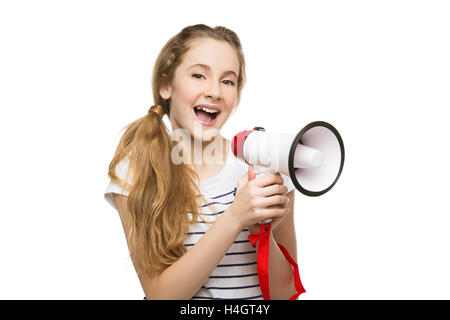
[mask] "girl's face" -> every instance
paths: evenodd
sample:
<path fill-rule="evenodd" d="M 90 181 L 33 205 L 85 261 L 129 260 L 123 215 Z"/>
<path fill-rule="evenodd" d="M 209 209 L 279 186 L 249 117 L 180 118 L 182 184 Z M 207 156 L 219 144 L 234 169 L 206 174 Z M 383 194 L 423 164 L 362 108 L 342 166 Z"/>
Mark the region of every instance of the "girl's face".
<path fill-rule="evenodd" d="M 239 71 L 239 60 L 234 50 L 228 43 L 208 38 L 191 40 L 191 49 L 184 55 L 183 60 L 176 70 L 174 79 L 170 86 L 160 90 L 160 95 L 165 99 L 171 98 L 170 120 L 173 130 L 180 129 L 186 129 L 194 139 L 201 141 L 209 141 L 212 137 L 217 135 L 229 117 L 237 102 L 237 83 Z M 219 112 L 214 114 L 195 108 L 202 105 Z"/>

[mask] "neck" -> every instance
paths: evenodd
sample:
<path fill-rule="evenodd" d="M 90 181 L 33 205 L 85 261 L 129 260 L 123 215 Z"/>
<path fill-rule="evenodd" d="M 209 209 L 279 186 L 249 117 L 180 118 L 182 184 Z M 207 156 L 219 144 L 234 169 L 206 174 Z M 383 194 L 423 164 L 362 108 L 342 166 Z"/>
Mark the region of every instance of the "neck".
<path fill-rule="evenodd" d="M 227 140 L 219 134 L 213 138 L 209 141 L 203 141 L 203 142 L 195 140 L 191 141 L 192 149 L 190 156 L 192 166 L 196 169 L 202 169 L 207 167 L 211 165 L 219 165 L 225 163 L 227 158 L 230 146 Z"/>
<path fill-rule="evenodd" d="M 174 162 L 178 163 L 182 162 L 196 170 L 200 170 L 205 169 L 209 166 L 217 166 L 225 163 L 229 154 L 230 144 L 228 141 L 219 134 L 218 134 L 209 141 L 203 141 L 195 140 L 193 137 L 184 135 L 181 139 L 177 139 L 177 143 L 172 151 L 171 157 Z"/>

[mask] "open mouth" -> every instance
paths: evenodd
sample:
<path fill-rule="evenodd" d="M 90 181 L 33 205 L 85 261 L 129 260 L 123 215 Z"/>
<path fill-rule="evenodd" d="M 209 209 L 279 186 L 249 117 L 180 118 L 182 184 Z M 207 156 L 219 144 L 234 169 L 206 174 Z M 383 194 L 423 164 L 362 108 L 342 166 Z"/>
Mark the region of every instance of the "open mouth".
<path fill-rule="evenodd" d="M 204 107 L 194 107 L 194 112 L 197 119 L 205 125 L 213 125 L 216 121 L 218 114 L 219 116 L 220 111 L 218 110 L 211 109 Z"/>

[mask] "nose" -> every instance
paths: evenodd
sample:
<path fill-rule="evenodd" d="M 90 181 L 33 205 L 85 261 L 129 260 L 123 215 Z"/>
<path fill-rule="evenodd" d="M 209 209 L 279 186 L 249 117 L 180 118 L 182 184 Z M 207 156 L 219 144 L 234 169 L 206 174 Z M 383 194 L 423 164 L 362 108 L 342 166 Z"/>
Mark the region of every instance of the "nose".
<path fill-rule="evenodd" d="M 214 84 L 212 84 L 207 88 L 206 93 L 207 97 L 211 98 L 215 100 L 219 100 L 222 98 L 222 94 L 221 90 L 220 85 Z"/>

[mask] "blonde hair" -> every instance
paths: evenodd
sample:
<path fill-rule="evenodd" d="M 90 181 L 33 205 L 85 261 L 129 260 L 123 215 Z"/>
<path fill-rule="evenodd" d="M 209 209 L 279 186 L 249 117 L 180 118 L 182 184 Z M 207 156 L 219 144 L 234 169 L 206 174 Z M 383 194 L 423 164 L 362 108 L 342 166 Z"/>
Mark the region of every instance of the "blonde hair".
<path fill-rule="evenodd" d="M 237 104 L 239 104 L 242 89 L 246 81 L 244 56 L 239 38 L 234 32 L 222 26 L 210 27 L 203 24 L 198 24 L 184 28 L 164 45 L 156 60 L 153 72 L 152 85 L 154 104 L 146 115 L 127 125 L 110 164 L 108 174 L 111 179 L 129 191 L 127 206 L 131 215 L 131 225 L 128 237 L 131 255 L 138 261 L 146 274 L 158 275 L 175 262 L 186 252 L 183 242 L 188 230 L 188 224 L 200 218 L 198 198 L 203 198 L 195 181 L 199 179 L 197 173 L 184 163 L 174 164 L 170 158 L 171 151 L 175 144 L 170 137 L 170 132 L 162 120 L 164 115 L 170 115 L 170 99 L 164 100 L 159 93 L 161 87 L 172 83 L 176 69 L 182 61 L 183 55 L 190 49 L 189 41 L 201 38 L 210 38 L 228 43 L 235 49 L 240 65 L 237 86 Z M 127 176 L 132 176 L 132 185 L 125 180 L 120 179 L 115 172 L 116 165 L 127 156 L 129 160 Z M 189 210 L 192 215 L 192 220 L 188 217 Z"/>

